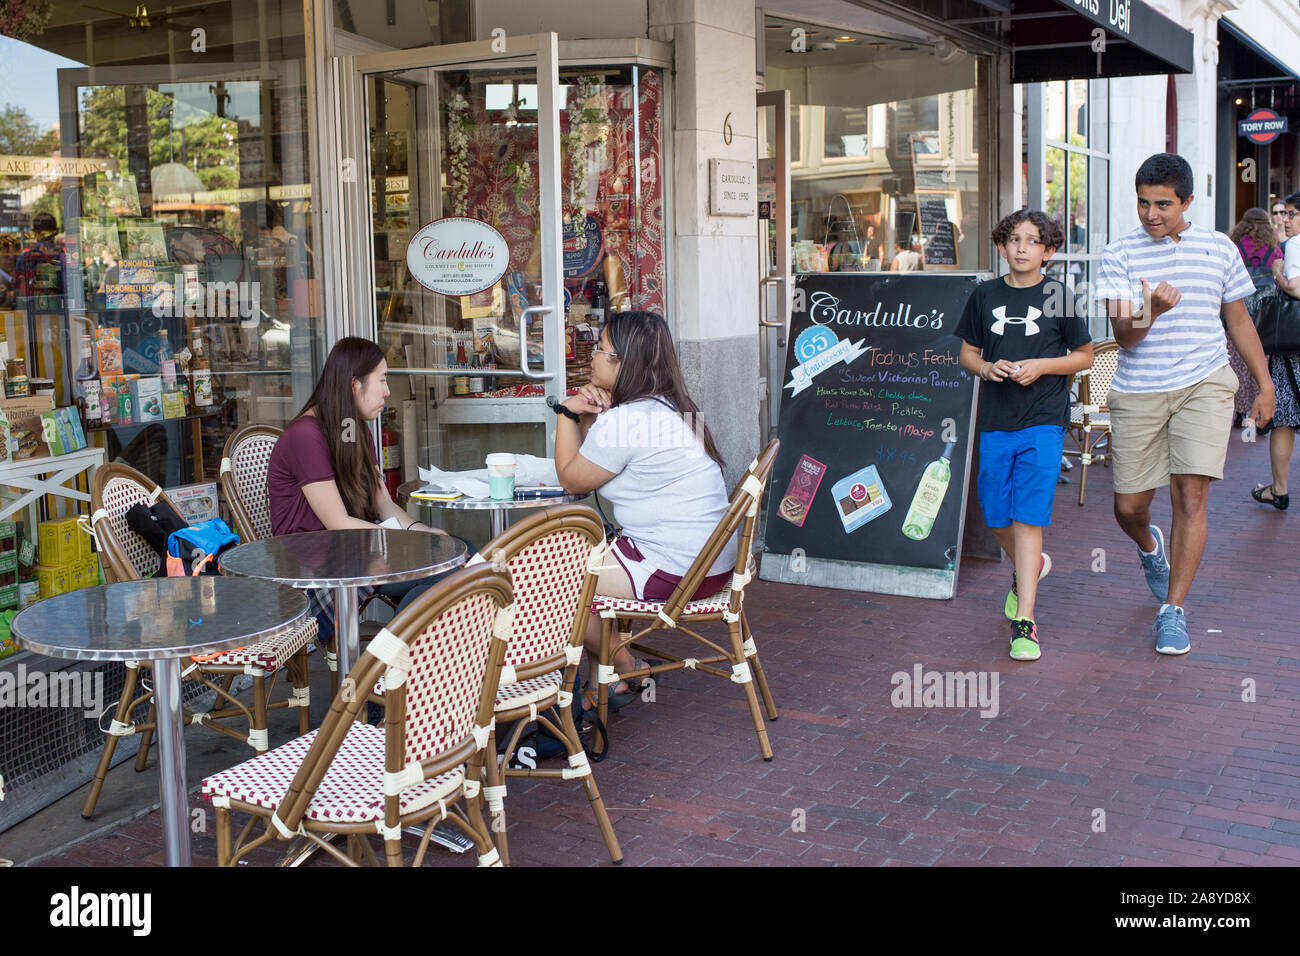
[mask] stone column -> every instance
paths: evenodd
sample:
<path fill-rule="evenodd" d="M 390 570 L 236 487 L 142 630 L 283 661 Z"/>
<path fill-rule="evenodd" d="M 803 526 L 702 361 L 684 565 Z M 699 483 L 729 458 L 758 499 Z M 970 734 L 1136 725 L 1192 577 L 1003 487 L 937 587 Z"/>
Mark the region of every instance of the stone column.
<path fill-rule="evenodd" d="M 1179 152 L 1191 165 L 1194 175 L 1194 203 L 1187 217 L 1202 226 L 1214 228 L 1216 196 L 1224 184 L 1231 190 L 1232 184 L 1217 183 L 1218 92 L 1217 79 L 1217 41 L 1218 21 L 1224 9 L 1235 5 L 1213 0 L 1207 3 L 1195 0 L 1183 4 L 1181 23 L 1192 30 L 1194 38 L 1193 74 L 1176 76 Z"/>
<path fill-rule="evenodd" d="M 759 440 L 758 239 L 756 213 L 743 218 L 709 215 L 709 160 L 716 158 L 756 161 L 755 17 L 753 0 L 649 0 L 650 35 L 654 39 L 673 42 L 675 66 L 672 90 L 673 167 L 672 171 L 673 229 L 668 239 L 672 252 L 669 296 L 675 341 L 688 387 L 727 462 L 725 475 L 729 489 L 754 457 Z"/>

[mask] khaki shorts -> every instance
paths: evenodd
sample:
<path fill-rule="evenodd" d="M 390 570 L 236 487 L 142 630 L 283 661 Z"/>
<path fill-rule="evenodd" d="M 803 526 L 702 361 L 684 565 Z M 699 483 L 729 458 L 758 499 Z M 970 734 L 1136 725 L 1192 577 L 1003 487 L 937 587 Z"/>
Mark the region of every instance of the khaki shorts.
<path fill-rule="evenodd" d="M 1107 399 L 1110 411 L 1115 493 L 1138 493 L 1169 484 L 1171 474 L 1193 474 L 1221 480 L 1231 429 L 1238 378 L 1226 364 L 1197 384 L 1166 392 L 1132 393 L 1111 391 Z"/>

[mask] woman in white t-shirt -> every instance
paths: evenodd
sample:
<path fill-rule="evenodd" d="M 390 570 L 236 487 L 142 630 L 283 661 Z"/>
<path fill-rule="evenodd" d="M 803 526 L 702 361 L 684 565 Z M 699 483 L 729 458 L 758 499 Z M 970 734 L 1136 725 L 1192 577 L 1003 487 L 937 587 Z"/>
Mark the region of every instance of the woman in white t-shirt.
<path fill-rule="evenodd" d="M 613 509 L 613 518 L 622 528 L 599 579 L 598 594 L 652 601 L 666 600 L 695 559 L 726 510 L 728 499 L 722 472 L 723 459 L 686 390 L 668 327 L 660 316 L 650 311 L 614 312 L 603 327 L 591 363 L 591 382 L 557 408 L 556 463 L 559 482 L 571 493 L 597 492 Z M 735 566 L 738 544 L 733 537 L 694 596 L 706 597 L 721 591 Z M 585 643 L 592 654 L 599 651 L 599 619 L 592 615 Z M 615 670 L 632 670 L 638 665 L 624 648 L 615 656 Z M 610 689 L 622 704 L 630 699 L 626 681 Z"/>
<path fill-rule="evenodd" d="M 1269 439 L 1272 482 L 1258 485 L 1252 492 L 1253 499 L 1285 511 L 1289 505 L 1288 483 L 1290 459 L 1294 448 L 1296 428 L 1300 426 L 1300 352 L 1269 355 L 1269 367 L 1276 393 L 1276 407 Z M 1288 238 L 1284 245 L 1284 258 L 1273 261 L 1273 270 L 1280 294 L 1300 299 L 1300 191 L 1285 197 L 1284 216 Z"/>

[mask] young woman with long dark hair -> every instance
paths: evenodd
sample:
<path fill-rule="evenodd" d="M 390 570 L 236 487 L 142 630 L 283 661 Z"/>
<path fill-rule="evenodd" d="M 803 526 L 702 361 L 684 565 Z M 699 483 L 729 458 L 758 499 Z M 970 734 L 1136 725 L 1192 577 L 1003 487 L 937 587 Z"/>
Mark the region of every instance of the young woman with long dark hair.
<path fill-rule="evenodd" d="M 1257 290 L 1274 285 L 1272 270 L 1273 264 L 1282 257 L 1282 248 L 1276 243 L 1273 227 L 1269 220 L 1269 215 L 1263 208 L 1250 208 L 1244 213 L 1243 217 L 1229 233 Z M 1251 376 L 1244 360 L 1229 337 L 1227 343 L 1229 365 L 1240 383 L 1234 399 L 1234 424 L 1239 427 L 1243 424 L 1258 394 L 1258 387 Z"/>
<path fill-rule="evenodd" d="M 279 535 L 327 529 L 369 528 L 386 519 L 393 518 L 405 529 L 445 534 L 412 518 L 392 500 L 381 477 L 375 447 L 366 424 L 380 417 L 389 394 L 385 356 L 377 344 L 359 337 L 344 337 L 333 346 L 312 395 L 275 444 L 268 468 L 268 487 L 273 534 Z M 310 591 L 313 610 L 327 636 L 333 632 L 332 602 L 328 590 Z M 380 590 L 407 603 L 436 579 L 385 586 Z"/>
<path fill-rule="evenodd" d="M 560 415 L 555 439 L 558 480 L 570 493 L 598 492 L 613 508 L 613 517 L 623 528 L 599 577 L 598 594 L 654 601 L 666 600 L 703 547 L 728 505 L 720 452 L 687 391 L 667 325 L 659 315 L 648 311 L 613 313 L 603 327 L 591 363 L 591 382 L 562 405 L 570 415 Z M 723 589 L 736 563 L 737 543 L 734 537 L 715 563 L 694 597 L 708 597 Z M 585 641 L 590 653 L 599 651 L 599 620 L 593 616 Z M 637 665 L 625 648 L 615 657 L 615 668 L 632 669 Z M 630 699 L 625 681 L 611 689 L 620 704 Z"/>
<path fill-rule="evenodd" d="M 1252 498 L 1280 510 L 1289 508 L 1288 484 L 1290 463 L 1295 443 L 1296 431 L 1300 426 L 1300 353 L 1281 353 L 1268 356 L 1269 368 L 1277 396 L 1276 407 L 1269 438 L 1271 482 L 1258 485 L 1252 492 Z M 1283 257 L 1272 264 L 1279 295 L 1300 298 L 1300 191 L 1285 196 L 1283 219 L 1288 236 L 1285 244 Z"/>

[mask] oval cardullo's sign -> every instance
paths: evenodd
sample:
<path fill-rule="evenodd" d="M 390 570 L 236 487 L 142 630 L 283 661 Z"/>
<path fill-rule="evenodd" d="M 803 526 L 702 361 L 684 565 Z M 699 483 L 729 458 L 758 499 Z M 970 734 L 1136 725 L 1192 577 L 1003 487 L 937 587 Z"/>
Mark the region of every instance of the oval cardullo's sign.
<path fill-rule="evenodd" d="M 509 252 L 506 241 L 498 231 L 483 221 L 461 217 L 448 217 L 431 222 L 420 229 L 408 243 L 406 258 L 408 268 L 413 278 L 430 291 L 449 296 L 463 296 L 486 290 L 499 280 L 509 266 Z"/>

